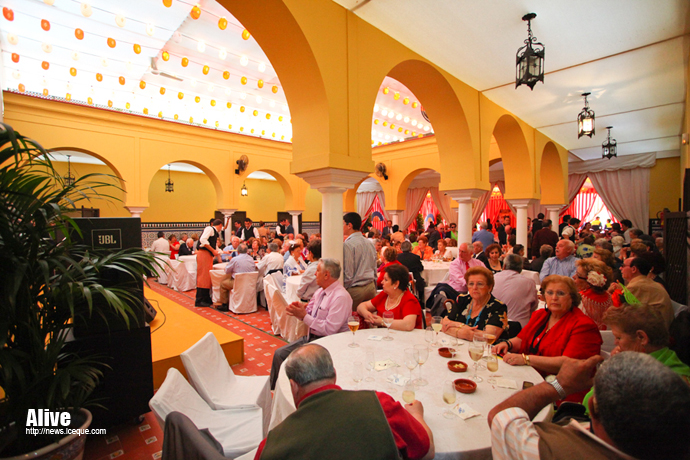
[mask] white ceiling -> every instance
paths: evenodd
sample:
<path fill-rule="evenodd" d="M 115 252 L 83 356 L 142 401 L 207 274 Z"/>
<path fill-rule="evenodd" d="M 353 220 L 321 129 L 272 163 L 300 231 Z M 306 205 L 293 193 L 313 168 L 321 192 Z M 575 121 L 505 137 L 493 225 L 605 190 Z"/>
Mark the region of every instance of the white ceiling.
<path fill-rule="evenodd" d="M 647 152 L 663 152 L 661 156 L 678 155 L 685 96 L 685 57 L 688 53 L 688 43 L 690 3 L 686 0 L 583 0 L 577 1 L 529 0 L 333 0 L 483 93 L 486 97 L 515 114 L 583 159 L 601 158 L 601 144 L 606 138 L 606 126 L 613 125 L 612 136 L 617 140 L 619 155 Z M 545 84 L 538 83 L 532 92 L 525 86 L 515 89 L 515 54 L 527 36 L 527 24 L 520 18 L 531 11 L 538 15 L 532 23 L 533 34 L 546 47 Z M 583 105 L 582 92 L 591 92 L 590 106 L 596 113 L 596 136 L 577 139 L 576 117 Z"/>

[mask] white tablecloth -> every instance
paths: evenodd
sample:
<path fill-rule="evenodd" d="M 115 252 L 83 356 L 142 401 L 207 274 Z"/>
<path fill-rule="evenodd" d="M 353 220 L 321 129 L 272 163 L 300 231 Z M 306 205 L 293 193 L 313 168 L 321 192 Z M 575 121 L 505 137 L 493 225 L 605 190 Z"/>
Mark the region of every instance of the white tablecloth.
<path fill-rule="evenodd" d="M 288 304 L 297 301 L 301 301 L 297 293 L 302 279 L 302 275 L 294 275 L 286 278 L 285 287 L 285 297 Z"/>
<path fill-rule="evenodd" d="M 442 399 L 442 383 L 447 380 L 454 380 L 458 378 L 469 378 L 472 374 L 473 363 L 469 357 L 467 343 L 458 347 L 459 359 L 469 364 L 471 368 L 465 373 L 454 373 L 447 369 L 448 359 L 439 356 L 436 348 L 430 348 L 428 361 L 422 366 L 422 376 L 428 381 L 428 385 L 417 389 L 416 398 L 424 404 L 425 420 L 434 434 L 436 450 L 436 459 L 490 459 L 491 434 L 487 421 L 487 414 L 496 405 L 517 391 L 495 387 L 487 383 L 488 371 L 480 369 L 479 374 L 485 381 L 478 383 L 477 391 L 469 395 L 457 393 L 457 403 L 467 403 L 482 415 L 464 421 L 460 418 L 448 420 L 442 414 L 447 406 Z M 372 350 L 377 361 L 390 359 L 399 364 L 398 373 L 409 377 L 409 371 L 404 365 L 404 349 L 417 344 L 426 344 L 423 331 L 417 329 L 411 332 L 391 331 L 394 341 L 367 341 L 368 335 L 382 335 L 386 332 L 381 329 L 358 330 L 355 337 L 360 348 L 351 348 L 346 345 L 352 341 L 352 334 L 347 332 L 323 338 L 315 341 L 329 350 L 332 356 L 338 377 L 337 384 L 344 389 L 355 389 L 356 385 L 352 378 L 353 362 L 358 361 L 364 363 L 366 350 Z M 280 372 L 273 401 L 272 415 L 269 430 L 276 426 L 295 410 L 289 382 L 283 367 Z M 498 375 L 514 380 L 521 390 L 524 381 L 538 383 L 544 379 L 532 368 L 525 366 L 509 366 L 500 361 Z M 372 371 L 375 382 L 361 381 L 359 388 L 385 391 L 389 385 L 385 382 L 387 371 Z M 393 397 L 401 402 L 402 387 L 395 386 Z M 537 416 L 537 420 L 543 420 L 550 410 L 546 408 Z M 417 367 L 414 371 L 416 379 L 418 371 Z"/>
<path fill-rule="evenodd" d="M 442 281 L 445 276 L 449 272 L 450 262 L 441 262 L 423 261 L 424 269 L 421 274 L 424 279 L 425 279 L 427 286 L 435 285 Z"/>

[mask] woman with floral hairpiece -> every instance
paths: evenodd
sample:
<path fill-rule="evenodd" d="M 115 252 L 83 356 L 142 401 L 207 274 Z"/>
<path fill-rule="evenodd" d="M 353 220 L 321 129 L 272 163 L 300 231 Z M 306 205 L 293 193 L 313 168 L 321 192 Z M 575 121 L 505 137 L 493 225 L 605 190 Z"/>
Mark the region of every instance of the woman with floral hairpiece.
<path fill-rule="evenodd" d="M 593 258 L 587 258 L 576 261 L 577 270 L 573 278 L 582 299 L 582 306 L 583 312 L 595 322 L 600 330 L 606 330 L 607 327 L 603 320 L 604 315 L 607 310 L 613 303 L 610 295 L 607 291 L 613 277 L 613 273 L 610 267 L 603 262 Z"/>

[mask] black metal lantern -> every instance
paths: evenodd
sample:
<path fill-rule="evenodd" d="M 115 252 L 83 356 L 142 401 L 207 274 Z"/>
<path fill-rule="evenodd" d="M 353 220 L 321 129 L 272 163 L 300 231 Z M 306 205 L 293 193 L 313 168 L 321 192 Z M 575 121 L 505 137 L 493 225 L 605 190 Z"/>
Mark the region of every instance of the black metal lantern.
<path fill-rule="evenodd" d="M 174 184 L 170 177 L 170 163 L 168 166 L 168 179 L 165 183 L 165 192 L 174 192 Z"/>
<path fill-rule="evenodd" d="M 610 159 L 613 157 L 617 157 L 617 141 L 611 138 L 610 130 L 614 127 L 610 126 L 607 126 L 608 133 L 607 138 L 602 145 L 602 159 L 605 158 Z"/>
<path fill-rule="evenodd" d="M 63 178 L 65 185 L 69 186 L 75 183 L 75 177 L 71 172 L 71 163 L 70 161 L 71 155 L 67 155 L 68 163 L 68 171 L 66 175 Z"/>
<path fill-rule="evenodd" d="M 589 136 L 591 139 L 595 134 L 595 115 L 594 111 L 590 109 L 588 103 L 587 98 L 591 93 L 587 92 L 582 94 L 585 100 L 585 106 L 579 114 L 577 118 L 578 122 L 578 139 L 584 136 Z"/>
<path fill-rule="evenodd" d="M 525 45 L 518 49 L 516 56 L 516 88 L 523 84 L 528 85 L 532 91 L 535 84 L 539 81 L 544 82 L 544 64 L 545 48 L 543 44 L 536 41 L 537 39 L 532 35 L 531 26 L 531 20 L 536 17 L 536 13 L 529 13 L 522 17 L 523 20 L 528 22 L 528 38 L 524 41 Z"/>
<path fill-rule="evenodd" d="M 248 190 L 245 183 L 243 181 L 243 185 L 241 189 L 241 196 L 244 197 L 248 196 Z"/>

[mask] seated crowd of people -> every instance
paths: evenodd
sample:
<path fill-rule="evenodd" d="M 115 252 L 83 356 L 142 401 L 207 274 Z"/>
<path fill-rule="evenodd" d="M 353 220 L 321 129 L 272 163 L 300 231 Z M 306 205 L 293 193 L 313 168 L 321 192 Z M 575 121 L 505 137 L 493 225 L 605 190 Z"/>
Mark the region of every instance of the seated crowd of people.
<path fill-rule="evenodd" d="M 222 247 L 218 236 L 223 223 L 214 220 L 199 239 L 197 252 L 215 246 L 209 257 L 229 257 L 218 310 L 225 310 L 235 274 L 254 270 L 263 275 L 281 271 L 285 277 L 302 274 L 299 299 L 288 305 L 286 312 L 306 324 L 309 334 L 274 351 L 270 380 L 273 390 L 284 361 L 297 411 L 272 430 L 259 448 L 256 458 L 320 458 L 331 453 L 327 446 L 347 446 L 343 456 L 358 458 L 434 458 L 434 435 L 425 420 L 421 401 L 403 406 L 384 393 L 340 391 L 329 352 L 311 341 L 348 330 L 348 319 L 356 314 L 362 327 L 383 327 L 386 311 L 393 314 L 391 329 L 406 331 L 424 328 L 427 313 L 442 317 L 442 332 L 469 341 L 479 332 L 496 338 L 492 351 L 510 366 L 532 366 L 546 381 L 517 393 L 495 407 L 487 417 L 492 433 L 492 454 L 495 459 L 560 458 L 690 458 L 688 435 L 690 428 L 690 369 L 669 347 L 669 328 L 676 317 L 662 278 L 665 264 L 661 241 L 645 235 L 626 220 L 609 225 L 582 225 L 567 215 L 557 234 L 551 221 L 540 215 L 531 222 L 529 248 L 516 244 L 508 218 L 494 232 L 491 223 L 482 223 L 469 242 L 458 242 L 456 226 L 430 225 L 425 234 L 405 233 L 388 221 L 384 231 L 362 231 L 362 219 L 356 212 L 343 215 L 343 261 L 321 257 L 320 236 L 292 235 L 285 220 L 274 233 L 254 226 L 248 218 L 237 230 L 230 246 Z M 425 304 L 424 260 L 450 260 L 447 280 L 436 285 Z M 558 415 L 578 414 L 567 425 L 532 421 L 538 412 L 550 403 L 559 407 Z M 616 346 L 602 366 L 602 332 L 610 329 Z M 533 277 L 522 276 L 523 269 L 538 272 L 539 290 Z M 338 413 L 337 417 L 322 417 L 325 412 Z"/>

